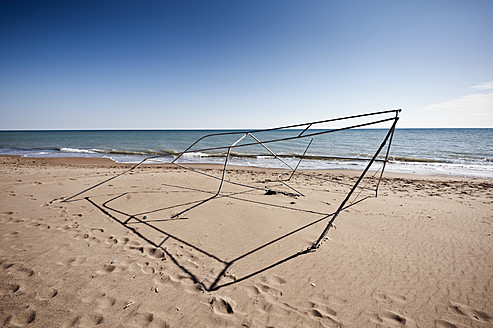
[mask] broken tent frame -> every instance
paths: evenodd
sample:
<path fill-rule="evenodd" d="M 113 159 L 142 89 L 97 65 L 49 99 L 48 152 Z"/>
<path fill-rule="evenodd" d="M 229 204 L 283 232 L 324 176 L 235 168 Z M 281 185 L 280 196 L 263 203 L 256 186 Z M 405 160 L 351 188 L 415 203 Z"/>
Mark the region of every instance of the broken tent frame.
<path fill-rule="evenodd" d="M 303 194 L 288 183 L 297 171 L 303 159 L 308 158 L 307 153 L 314 139 L 310 140 L 299 160 L 295 166 L 289 164 L 267 146 L 273 143 L 308 138 L 346 130 L 372 126 L 389 121 L 391 125 L 383 140 L 371 159 L 351 158 L 345 157 L 344 160 L 364 160 L 369 162 L 335 212 L 327 217 L 328 222 L 321 234 L 313 243 L 311 250 L 317 249 L 324 242 L 329 231 L 339 214 L 345 207 L 352 195 L 359 186 L 360 182 L 365 176 L 370 168 L 376 161 L 383 162 L 375 190 L 375 196 L 378 196 L 378 190 L 388 158 L 393 136 L 401 109 L 395 109 L 337 118 L 313 122 L 260 130 L 225 132 L 205 135 L 194 142 L 185 150 L 177 155 L 170 163 L 190 171 L 220 180 L 217 192 L 212 196 L 195 204 L 171 217 L 175 218 L 215 198 L 220 195 L 224 183 L 230 183 L 249 188 L 269 191 L 267 189 L 231 181 L 226 179 L 226 171 L 232 150 L 241 147 L 249 147 L 258 145 L 268 152 L 270 156 L 279 161 L 288 171 L 277 175 L 277 181 L 292 190 L 294 195 L 303 197 Z M 201 171 L 178 163 L 186 153 L 208 152 L 222 152 L 224 161 L 220 178 Z M 196 149 L 196 145 L 210 137 L 238 136 L 237 140 L 229 145 Z M 367 122 L 337 128 L 320 130 L 313 128 L 323 124 L 354 119 L 368 118 L 370 117 L 379 117 L 379 119 Z M 145 162 L 164 156 L 151 156 L 145 158 L 134 166 L 125 171 L 107 179 L 61 201 L 66 202 L 84 193 L 133 170 Z M 289 131 L 294 128 L 295 135 L 281 138 L 261 141 L 257 136 L 263 132 L 279 131 L 284 130 Z M 384 159 L 377 159 L 386 144 L 387 147 Z M 306 177 L 311 175 L 307 173 L 302 174 Z M 249 141 L 242 143 L 245 139 Z M 266 156 L 260 154 L 255 156 Z M 297 132 L 302 129 L 301 133 Z"/>

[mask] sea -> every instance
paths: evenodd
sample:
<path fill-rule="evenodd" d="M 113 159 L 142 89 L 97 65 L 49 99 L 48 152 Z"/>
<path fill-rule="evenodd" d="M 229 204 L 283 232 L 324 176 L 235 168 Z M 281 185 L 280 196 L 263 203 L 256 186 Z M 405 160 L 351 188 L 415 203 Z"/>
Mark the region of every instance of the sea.
<path fill-rule="evenodd" d="M 312 138 L 305 138 L 253 145 L 246 145 L 256 142 L 255 138 L 263 142 L 271 140 L 291 138 L 300 134 L 303 130 L 289 129 L 280 131 L 269 131 L 254 133 L 245 136 L 244 131 L 222 130 L 72 130 L 0 131 L 0 154 L 28 157 L 94 157 L 107 158 L 120 163 L 137 163 L 150 156 L 149 163 L 169 163 L 176 159 L 178 163 L 205 163 L 224 164 L 227 147 L 235 143 L 236 147 L 231 149 L 228 165 L 235 165 L 270 168 L 327 169 L 339 169 L 362 170 L 378 149 L 389 130 L 383 129 L 354 129 L 319 135 Z M 493 129 L 395 129 L 385 171 L 425 175 L 443 175 L 486 178 L 493 178 Z M 376 159 L 383 160 L 388 152 L 385 146 Z M 377 161 L 370 169 L 375 171 L 381 168 L 383 162 Z M 194 145 L 197 140 L 209 134 L 225 134 L 203 138 Z M 310 130 L 312 134 L 325 130 Z M 179 155 L 192 145 L 186 154 Z"/>

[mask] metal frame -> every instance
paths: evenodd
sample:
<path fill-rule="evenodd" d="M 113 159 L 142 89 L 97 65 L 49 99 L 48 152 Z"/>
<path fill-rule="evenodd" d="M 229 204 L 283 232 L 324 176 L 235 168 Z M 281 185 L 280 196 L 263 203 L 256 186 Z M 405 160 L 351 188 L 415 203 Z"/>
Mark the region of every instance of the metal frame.
<path fill-rule="evenodd" d="M 304 194 L 288 184 L 298 169 L 313 141 L 311 138 L 296 166 L 292 167 L 265 144 L 308 138 L 345 130 L 364 127 L 386 122 L 393 122 L 383 141 L 371 159 L 352 158 L 346 157 L 341 159 L 361 160 L 369 161 L 367 165 L 335 212 L 326 217 L 329 221 L 322 233 L 309 249 L 314 250 L 321 246 L 327 239 L 327 235 L 341 211 L 345 209 L 349 200 L 357 188 L 368 189 L 359 185 L 361 181 L 375 162 L 383 162 L 375 190 L 375 197 L 378 197 L 378 190 L 388 159 L 393 136 L 401 109 L 395 109 L 351 116 L 273 128 L 269 129 L 215 133 L 206 135 L 196 140 L 185 150 L 177 155 L 170 163 L 193 172 L 198 173 L 220 180 L 217 192 L 213 195 L 187 208 L 171 217 L 175 218 L 219 196 L 225 183 L 229 183 L 258 190 L 268 191 L 268 189 L 227 180 L 226 173 L 232 149 L 251 146 L 260 145 L 272 156 L 285 166 L 289 170 L 277 175 L 277 181 L 293 191 L 295 196 L 304 196 Z M 220 178 L 207 173 L 178 163 L 184 154 L 196 152 L 207 152 L 210 151 L 223 151 L 225 157 Z M 320 131 L 310 131 L 313 127 L 321 124 L 370 116 L 386 116 L 383 118 L 364 123 L 339 128 Z M 229 135 L 239 135 L 239 139 L 227 146 L 192 149 L 200 142 L 208 138 Z M 294 128 L 304 128 L 298 135 L 282 138 L 261 141 L 254 135 L 265 132 L 292 129 Z M 133 170 L 148 160 L 164 157 L 165 156 L 151 156 L 145 158 L 134 166 L 121 173 L 107 179 L 61 201 L 67 202 L 80 195 Z M 377 158 L 387 143 L 388 144 L 384 160 Z M 239 143 L 247 137 L 252 138 L 254 142 Z M 284 174 L 290 174 L 287 179 L 282 178 Z M 301 173 L 302 175 L 316 177 L 307 173 Z"/>

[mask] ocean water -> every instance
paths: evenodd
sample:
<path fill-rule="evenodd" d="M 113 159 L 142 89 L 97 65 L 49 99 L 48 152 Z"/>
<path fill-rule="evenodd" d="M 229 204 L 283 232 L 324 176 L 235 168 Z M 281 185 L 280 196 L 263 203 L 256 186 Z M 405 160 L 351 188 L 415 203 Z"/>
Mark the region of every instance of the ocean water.
<path fill-rule="evenodd" d="M 149 156 L 160 156 L 148 162 L 171 162 L 181 152 L 202 136 L 213 133 L 229 133 L 229 135 L 205 138 L 179 159 L 179 163 L 224 163 L 226 149 L 209 149 L 229 145 L 237 141 L 244 134 L 235 134 L 230 130 L 188 130 L 60 131 L 56 131 L 0 131 L 0 154 L 17 155 L 28 157 L 106 157 L 118 162 L 136 163 Z M 406 173 L 429 174 L 493 178 L 493 129 L 396 129 L 393 139 L 386 171 Z M 255 141 L 252 137 L 248 136 L 239 141 L 236 148 L 232 149 L 228 164 L 235 165 L 284 168 L 287 164 L 294 168 L 299 162 L 299 169 L 350 169 L 361 170 L 373 155 L 389 130 L 381 129 L 353 129 L 307 138 L 253 146 L 244 146 Z M 298 135 L 302 130 L 288 130 L 254 133 L 255 137 L 262 141 L 286 138 Z M 380 167 L 381 162 L 377 162 L 371 167 L 374 171 Z M 379 157 L 384 158 L 386 151 L 385 147 Z M 300 164 L 300 159 L 306 149 L 306 153 Z M 324 130 L 309 130 L 313 132 L 321 132 Z M 279 156 L 274 158 L 270 151 Z"/>

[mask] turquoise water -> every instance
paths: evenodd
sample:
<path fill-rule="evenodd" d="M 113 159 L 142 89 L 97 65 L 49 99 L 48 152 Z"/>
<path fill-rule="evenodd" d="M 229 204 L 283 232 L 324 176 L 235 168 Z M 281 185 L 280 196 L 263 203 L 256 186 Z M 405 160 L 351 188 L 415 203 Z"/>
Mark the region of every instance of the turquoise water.
<path fill-rule="evenodd" d="M 30 157 L 102 157 L 109 158 L 117 162 L 137 162 L 148 156 L 162 156 L 153 160 L 155 162 L 170 162 L 181 152 L 199 138 L 210 133 L 233 132 L 228 130 L 155 130 L 117 131 L 0 131 L 0 154 L 6 154 Z M 425 174 L 442 174 L 493 178 L 493 129 L 396 129 L 394 136 L 390 156 L 391 161 L 386 170 L 397 172 Z M 356 129 L 327 134 L 315 137 L 300 165 L 300 169 L 362 169 L 366 162 L 358 160 L 341 160 L 333 157 L 352 157 L 360 159 L 371 158 L 388 131 L 383 129 Z M 231 145 L 240 138 L 242 133 L 224 136 L 207 138 L 192 148 L 192 152 L 180 158 L 181 163 L 224 163 L 225 149 L 202 151 L 204 149 Z M 230 164 L 263 167 L 286 167 L 281 161 L 272 157 L 267 149 L 257 146 L 233 148 Z M 311 138 L 265 144 L 268 148 L 281 157 L 287 164 L 295 166 L 308 145 Z M 261 141 L 284 138 L 297 135 L 303 130 L 285 130 L 253 133 Z M 238 145 L 254 142 L 248 135 Z M 380 157 L 385 156 L 385 149 Z M 315 132 L 324 130 L 309 130 Z"/>

